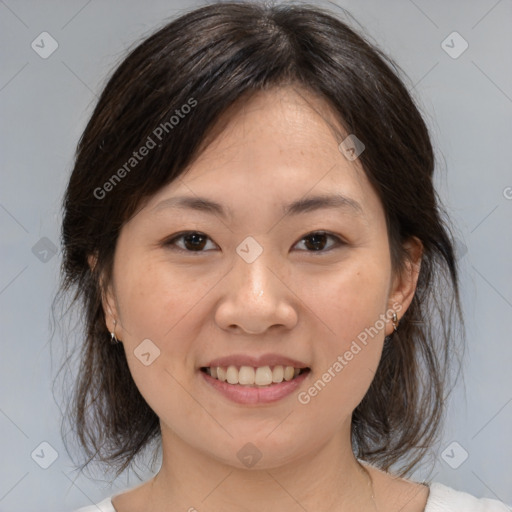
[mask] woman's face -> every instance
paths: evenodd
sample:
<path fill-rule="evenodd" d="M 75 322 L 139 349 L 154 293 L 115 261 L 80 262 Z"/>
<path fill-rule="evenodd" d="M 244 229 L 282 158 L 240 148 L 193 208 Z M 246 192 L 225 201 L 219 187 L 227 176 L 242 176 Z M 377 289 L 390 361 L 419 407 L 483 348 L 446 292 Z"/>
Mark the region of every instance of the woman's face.
<path fill-rule="evenodd" d="M 123 343 L 131 372 L 139 390 L 160 419 L 165 442 L 184 443 L 197 452 L 237 467 L 248 467 L 261 456 L 257 468 L 268 468 L 294 461 L 337 441 L 348 442 L 351 414 L 366 393 L 377 368 L 385 335 L 392 333 L 391 312 L 396 311 L 400 319 L 411 301 L 415 285 L 415 273 L 411 272 L 408 279 L 393 279 L 384 211 L 357 160 L 346 159 L 325 119 L 335 123 L 326 105 L 318 98 L 288 88 L 255 94 L 241 109 L 231 112 L 227 126 L 180 178 L 160 190 L 121 230 L 115 254 L 113 277 L 105 305 L 109 330 L 114 330 L 113 317 L 117 319 L 116 334 Z M 303 370 L 290 381 L 293 372 L 287 366 Z"/>

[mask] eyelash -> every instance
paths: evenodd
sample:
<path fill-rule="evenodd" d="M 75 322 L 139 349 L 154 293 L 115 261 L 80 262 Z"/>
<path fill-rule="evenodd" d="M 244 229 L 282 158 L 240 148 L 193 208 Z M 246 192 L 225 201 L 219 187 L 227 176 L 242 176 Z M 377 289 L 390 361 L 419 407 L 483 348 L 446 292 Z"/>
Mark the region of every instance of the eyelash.
<path fill-rule="evenodd" d="M 167 247 L 172 246 L 173 250 L 188 253 L 197 253 L 199 254 L 207 252 L 209 250 L 201 250 L 195 251 L 180 247 L 175 243 L 178 241 L 189 235 L 197 235 L 208 238 L 206 239 L 214 243 L 206 234 L 199 231 L 184 231 L 173 236 L 162 244 Z M 322 249 L 317 251 L 313 250 L 308 251 L 306 250 L 303 252 L 316 253 L 324 253 L 343 245 L 346 245 L 346 242 L 336 235 L 326 231 L 318 230 L 320 231 L 313 231 L 303 236 L 299 241 L 294 244 L 294 246 L 303 241 L 316 235 L 324 235 L 335 241 L 328 249 Z"/>

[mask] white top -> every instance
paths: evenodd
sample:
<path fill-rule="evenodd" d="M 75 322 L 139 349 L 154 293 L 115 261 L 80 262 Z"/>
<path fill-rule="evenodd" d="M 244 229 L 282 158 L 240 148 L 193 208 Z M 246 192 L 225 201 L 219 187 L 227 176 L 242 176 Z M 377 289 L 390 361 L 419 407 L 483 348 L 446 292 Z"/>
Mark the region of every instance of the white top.
<path fill-rule="evenodd" d="M 499 501 L 485 498 L 479 499 L 467 493 L 455 490 L 438 482 L 434 482 L 429 485 L 430 491 L 424 512 L 512 512 L 512 509 Z M 81 508 L 74 512 L 116 512 L 112 504 L 111 498 L 108 498 L 95 505 Z"/>

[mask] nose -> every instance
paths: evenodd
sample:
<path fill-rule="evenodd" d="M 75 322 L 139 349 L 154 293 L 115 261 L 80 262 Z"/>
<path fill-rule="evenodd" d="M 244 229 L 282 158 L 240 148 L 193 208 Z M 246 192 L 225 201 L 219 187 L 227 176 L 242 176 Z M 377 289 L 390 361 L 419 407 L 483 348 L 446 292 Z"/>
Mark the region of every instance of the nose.
<path fill-rule="evenodd" d="M 223 281 L 222 298 L 217 304 L 215 315 L 215 322 L 222 329 L 241 334 L 262 334 L 270 330 L 285 329 L 291 329 L 296 325 L 298 318 L 295 296 L 279 276 L 276 268 L 272 268 L 271 262 L 262 254 L 253 263 L 248 263 L 236 255 L 231 270 Z"/>

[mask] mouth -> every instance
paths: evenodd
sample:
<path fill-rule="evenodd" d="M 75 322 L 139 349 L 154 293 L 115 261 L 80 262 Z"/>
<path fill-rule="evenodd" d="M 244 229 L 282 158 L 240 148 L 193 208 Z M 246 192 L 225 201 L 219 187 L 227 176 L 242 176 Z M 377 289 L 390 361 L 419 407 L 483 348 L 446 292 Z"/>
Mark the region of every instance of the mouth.
<path fill-rule="evenodd" d="M 221 382 L 226 382 L 234 386 L 260 388 L 268 388 L 282 383 L 291 381 L 306 373 L 310 372 L 310 367 L 299 367 L 288 365 L 269 365 L 253 367 L 254 366 L 240 366 L 231 365 L 227 366 L 215 366 L 201 367 L 200 371 L 206 374 L 212 378 Z"/>

